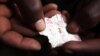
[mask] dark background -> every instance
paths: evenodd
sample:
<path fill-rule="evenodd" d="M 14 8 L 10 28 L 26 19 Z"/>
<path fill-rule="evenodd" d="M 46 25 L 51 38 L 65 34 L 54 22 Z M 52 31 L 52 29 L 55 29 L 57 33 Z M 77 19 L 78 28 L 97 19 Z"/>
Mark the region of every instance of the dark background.
<path fill-rule="evenodd" d="M 40 53 L 35 52 L 31 52 L 27 51 L 14 48 L 9 46 L 1 41 L 0 42 L 0 56 L 48 56 L 43 54 L 46 54 L 48 52 L 38 52 Z M 82 0 L 42 0 L 43 5 L 50 3 L 56 3 L 58 6 L 60 11 L 62 11 L 64 8 L 64 10 L 68 10 L 71 15 L 71 17 L 74 16 L 76 9 L 76 8 L 80 2 Z M 70 54 L 65 54 L 62 50 L 58 50 L 59 56 L 87 56 L 85 55 L 90 56 L 96 56 L 98 55 L 91 54 L 87 55 L 89 54 L 76 54 L 78 53 Z M 50 56 L 52 55 L 47 55 Z"/>

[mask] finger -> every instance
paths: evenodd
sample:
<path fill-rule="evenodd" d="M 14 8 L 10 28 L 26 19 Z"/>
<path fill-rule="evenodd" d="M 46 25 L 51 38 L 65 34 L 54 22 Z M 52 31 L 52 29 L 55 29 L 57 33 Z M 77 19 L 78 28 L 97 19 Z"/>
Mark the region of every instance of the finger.
<path fill-rule="evenodd" d="M 83 53 L 93 53 L 100 52 L 100 47 L 99 42 L 100 44 L 100 39 L 93 39 L 89 40 L 85 40 L 84 42 L 74 41 L 69 42 L 64 44 L 63 47 L 66 52 L 68 51 L 68 50 L 72 52 Z"/>
<path fill-rule="evenodd" d="M 58 11 L 56 10 L 52 10 L 48 12 L 45 14 L 45 17 L 51 18 L 53 16 L 57 14 L 62 14 Z"/>
<path fill-rule="evenodd" d="M 43 8 L 44 13 L 46 13 L 51 10 L 57 10 L 58 8 L 59 7 L 55 4 L 53 3 L 49 3 L 51 4 L 48 4 L 45 6 Z"/>
<path fill-rule="evenodd" d="M 75 22 L 70 22 L 67 27 L 67 31 L 70 33 L 74 34 L 78 34 L 80 30 L 78 24 Z"/>
<path fill-rule="evenodd" d="M 20 24 L 17 20 L 13 18 L 12 20 L 11 18 L 11 22 L 13 30 L 25 36 L 33 37 L 34 36 L 38 33 L 37 32 L 33 32 L 31 29 L 27 28 Z"/>
<path fill-rule="evenodd" d="M 11 15 L 11 11 L 5 6 L 7 5 L 1 4 L 0 7 L 0 16 L 10 17 Z"/>
<path fill-rule="evenodd" d="M 63 46 L 63 50 L 64 48 L 65 52 L 71 53 L 85 51 L 83 50 L 87 47 L 86 43 L 78 41 L 71 41 L 67 43 L 66 42 Z"/>
<path fill-rule="evenodd" d="M 10 17 L 11 14 L 9 9 L 3 4 L 1 4 L 0 7 L 0 35 L 4 34 L 5 32 L 11 29 L 11 25 L 9 20 L 7 20 L 9 19 L 5 17 Z"/>
<path fill-rule="evenodd" d="M 7 31 L 11 29 L 11 23 L 10 22 L 6 17 L 0 16 L 0 36 L 6 32 Z"/>
<path fill-rule="evenodd" d="M 64 10 L 61 12 L 65 22 L 69 22 L 67 21 L 71 19 L 69 19 L 70 16 L 68 11 Z"/>
<path fill-rule="evenodd" d="M 40 0 L 23 0 L 17 1 L 19 0 L 14 0 L 18 7 L 20 11 L 22 16 L 23 16 L 24 19 L 22 20 L 29 24 L 33 29 L 34 27 L 37 31 L 41 31 L 45 29 L 45 23 L 43 19 L 44 17 L 42 7 Z"/>
<path fill-rule="evenodd" d="M 28 50 L 33 50 L 37 51 L 41 49 L 41 47 L 39 43 L 39 42 L 34 39 L 26 37 L 24 37 L 18 33 L 14 31 L 10 31 L 6 32 L 3 36 L 2 34 L 2 40 L 6 43 L 7 43 L 12 46 L 23 49 Z"/>

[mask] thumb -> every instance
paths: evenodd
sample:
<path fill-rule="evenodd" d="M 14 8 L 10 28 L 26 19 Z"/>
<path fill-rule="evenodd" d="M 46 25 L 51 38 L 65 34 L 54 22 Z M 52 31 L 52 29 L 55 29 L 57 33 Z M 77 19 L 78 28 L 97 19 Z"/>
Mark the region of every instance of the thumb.
<path fill-rule="evenodd" d="M 99 45 L 100 43 L 100 39 L 89 39 L 91 40 L 78 41 L 74 41 L 68 42 L 63 45 L 63 47 L 65 51 L 69 50 L 73 52 L 84 53 L 95 53 L 100 52 L 100 45 Z"/>
<path fill-rule="evenodd" d="M 35 28 L 37 31 L 41 32 L 40 31 L 44 30 L 46 26 L 44 20 L 43 19 L 39 19 L 34 25 L 34 23 L 32 24 L 33 28 Z"/>
<path fill-rule="evenodd" d="M 17 1 L 19 0 L 14 0 L 18 7 L 22 17 L 23 18 L 25 19 L 22 19 L 25 23 L 29 25 L 29 27 L 32 27 L 30 28 L 37 30 L 35 31 L 40 31 L 44 30 L 45 26 L 45 23 L 43 19 L 44 17 L 43 11 L 42 7 L 41 2 L 40 0 L 23 0 Z"/>

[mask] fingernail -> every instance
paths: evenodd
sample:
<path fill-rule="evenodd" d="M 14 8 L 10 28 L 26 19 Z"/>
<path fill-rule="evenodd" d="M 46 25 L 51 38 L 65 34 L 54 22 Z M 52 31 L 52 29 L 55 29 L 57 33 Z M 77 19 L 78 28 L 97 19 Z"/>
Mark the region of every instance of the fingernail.
<path fill-rule="evenodd" d="M 38 20 L 35 24 L 35 29 L 40 32 L 41 31 L 43 31 L 45 29 L 46 25 L 43 19 Z"/>

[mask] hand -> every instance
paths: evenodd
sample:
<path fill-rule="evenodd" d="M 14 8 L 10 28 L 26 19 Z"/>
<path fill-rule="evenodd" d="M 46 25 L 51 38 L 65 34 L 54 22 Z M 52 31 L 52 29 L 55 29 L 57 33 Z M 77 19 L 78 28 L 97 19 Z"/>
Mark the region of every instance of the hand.
<path fill-rule="evenodd" d="M 22 21 L 18 20 L 18 18 L 14 17 L 12 13 L 14 13 L 4 4 L 0 4 L 0 39 L 4 41 L 2 42 L 4 42 L 9 45 L 15 47 L 22 49 L 29 50 L 35 50 L 36 51 L 41 49 L 41 46 L 39 42 L 33 38 L 30 37 L 36 37 L 34 35 L 36 34 L 35 30 L 34 32 L 32 28 L 31 30 L 30 28 L 25 26 L 25 23 L 23 26 Z M 45 16 L 50 16 L 48 15 L 47 14 L 52 11 L 56 11 L 57 10 L 57 6 L 54 4 L 50 4 L 44 7 Z M 44 23 L 43 20 L 42 22 Z M 16 12 L 15 10 L 14 12 Z"/>
<path fill-rule="evenodd" d="M 99 19 L 100 13 L 99 15 L 100 11 L 99 9 L 100 5 L 99 7 L 100 1 L 99 0 L 95 0 L 89 1 L 86 0 L 85 3 L 82 4 L 83 3 L 79 3 L 82 5 L 79 7 L 78 8 L 76 15 L 71 19 L 73 20 L 68 23 L 68 29 L 67 29 L 70 33 L 74 34 L 78 34 L 85 35 L 80 37 L 87 38 L 84 36 L 90 36 L 88 37 L 92 39 L 86 39 L 82 41 L 83 42 L 77 41 L 69 42 L 65 44 L 64 45 L 63 47 L 65 51 L 69 51 L 76 52 L 81 53 L 79 52 L 83 53 L 87 52 L 88 53 L 95 52 L 99 52 L 100 50 L 100 44 L 99 46 L 100 40 L 98 34 L 100 34 L 100 33 L 93 32 L 92 30 L 95 30 L 100 31 L 94 28 L 99 24 L 100 20 Z M 89 35 L 92 33 L 92 36 Z M 69 18 L 68 20 L 70 20 Z"/>

